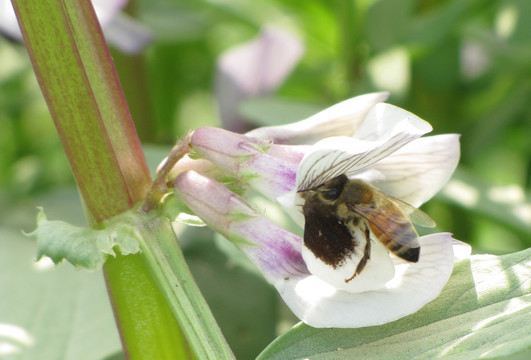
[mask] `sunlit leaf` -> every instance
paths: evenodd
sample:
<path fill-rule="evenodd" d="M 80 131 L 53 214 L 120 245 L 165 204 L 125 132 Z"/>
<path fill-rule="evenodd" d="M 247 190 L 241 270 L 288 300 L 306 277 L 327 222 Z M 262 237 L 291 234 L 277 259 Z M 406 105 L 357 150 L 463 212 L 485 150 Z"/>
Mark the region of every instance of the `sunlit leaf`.
<path fill-rule="evenodd" d="M 83 360 L 102 359 L 110 355 L 121 351 L 121 346 L 101 273 L 78 272 L 70 266 L 55 267 L 50 261 L 35 261 L 35 242 L 22 235 L 19 231 L 2 229 L 0 235 L 0 283 L 0 358 L 25 360 L 36 359 L 46 360 L 65 359 L 76 359 Z"/>
<path fill-rule="evenodd" d="M 48 221 L 42 209 L 37 216 L 38 228 L 28 235 L 37 238 L 37 258 L 40 259 L 44 256 L 49 257 L 57 264 L 64 260 L 66 260 L 77 267 L 81 267 L 93 270 L 99 270 L 103 265 L 107 255 L 116 256 L 115 247 L 119 248 L 121 254 L 125 255 L 137 253 L 141 250 L 138 241 L 138 236 L 134 227 L 126 223 L 121 223 L 114 225 L 102 230 L 97 230 L 73 225 L 63 221 Z"/>
<path fill-rule="evenodd" d="M 468 359 L 491 358 L 518 354 L 531 349 L 531 249 L 503 256 L 477 255 L 456 264 L 452 277 L 439 297 L 414 314 L 386 325 L 356 329 L 317 329 L 301 324 L 297 326 L 271 344 L 261 355 L 259 359 L 385 359 Z"/>

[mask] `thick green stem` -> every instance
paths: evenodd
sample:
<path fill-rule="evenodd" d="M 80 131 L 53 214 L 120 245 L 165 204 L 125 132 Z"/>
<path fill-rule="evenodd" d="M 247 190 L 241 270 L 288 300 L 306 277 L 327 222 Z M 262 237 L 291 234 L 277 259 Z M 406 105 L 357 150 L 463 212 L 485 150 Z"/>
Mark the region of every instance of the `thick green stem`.
<path fill-rule="evenodd" d="M 173 314 L 164 297 L 152 295 L 159 293 L 159 289 L 150 274 L 143 255 L 130 255 L 107 259 L 105 274 L 108 288 L 114 311 L 118 313 L 121 319 L 117 323 L 123 340 L 136 339 L 136 341 L 127 341 L 124 351 L 127 357 L 131 359 L 194 359 L 193 354 L 180 330 Z M 135 299 L 133 305 L 130 299 Z"/>
<path fill-rule="evenodd" d="M 149 173 L 139 141 L 112 62 L 91 3 L 87 0 L 65 1 L 14 0 L 14 3 L 36 75 L 48 105 L 86 207 L 97 224 L 130 208 L 144 196 L 150 184 Z"/>
<path fill-rule="evenodd" d="M 153 239 L 150 244 L 141 244 L 145 260 L 152 272 L 159 286 L 167 296 L 170 307 L 187 335 L 188 340 L 198 359 L 224 360 L 234 359 L 232 352 L 225 340 L 209 308 L 193 278 L 178 244 L 174 231 L 169 220 L 163 217 L 156 217 L 143 223 L 141 230 L 143 234 L 142 239 Z"/>
<path fill-rule="evenodd" d="M 95 228 L 102 227 L 104 221 L 133 207 L 143 199 L 149 188 L 151 181 L 145 159 L 107 47 L 90 0 L 12 0 L 35 72 L 67 156 L 86 208 L 90 225 Z M 133 359 L 193 358 L 192 353 L 203 354 L 205 348 L 212 353 L 230 353 L 209 310 L 199 314 L 191 314 L 191 318 L 205 316 L 210 321 L 195 323 L 192 330 L 188 321 L 181 325 L 187 338 L 211 332 L 216 341 L 194 338 L 190 342 L 195 348 L 189 350 L 175 316 L 180 312 L 193 311 L 190 307 L 183 309 L 174 307 L 184 302 L 168 299 L 172 294 L 160 284 L 160 275 L 151 258 L 150 243 L 157 247 L 156 241 L 146 237 L 143 246 L 144 254 L 117 258 L 106 264 L 104 270 L 111 300 L 126 355 Z M 178 267 L 187 268 L 184 259 L 180 256 Z M 194 299 L 201 298 L 198 289 L 194 288 Z M 188 274 L 187 282 L 194 283 L 192 276 Z M 210 326 L 198 332 L 197 326 Z M 166 257 L 166 253 L 157 252 L 157 256 Z M 175 241 L 171 244 L 180 252 Z"/>

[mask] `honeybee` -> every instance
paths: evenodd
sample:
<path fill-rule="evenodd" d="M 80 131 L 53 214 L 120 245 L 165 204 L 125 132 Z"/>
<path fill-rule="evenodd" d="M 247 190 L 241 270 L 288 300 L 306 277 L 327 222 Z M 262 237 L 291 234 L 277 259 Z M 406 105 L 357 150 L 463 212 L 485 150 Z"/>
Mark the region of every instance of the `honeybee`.
<path fill-rule="evenodd" d="M 363 254 L 352 277 L 344 280 L 349 282 L 362 272 L 370 258 L 371 233 L 395 255 L 409 262 L 417 262 L 420 254 L 420 246 L 417 233 L 412 223 L 426 227 L 432 227 L 436 225 L 429 216 L 420 210 L 402 201 L 384 193 L 362 180 L 350 179 L 344 174 L 336 177 L 313 189 L 300 191 L 301 196 L 306 200 L 303 206 L 303 213 L 305 218 L 304 243 L 314 254 L 319 259 L 334 268 L 339 266 L 354 253 L 360 252 L 364 242 Z"/>

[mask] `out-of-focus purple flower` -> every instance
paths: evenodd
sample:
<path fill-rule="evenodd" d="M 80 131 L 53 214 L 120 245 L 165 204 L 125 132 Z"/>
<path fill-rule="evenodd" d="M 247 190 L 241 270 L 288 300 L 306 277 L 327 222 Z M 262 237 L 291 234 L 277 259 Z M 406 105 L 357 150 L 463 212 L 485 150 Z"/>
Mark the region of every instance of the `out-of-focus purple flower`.
<path fill-rule="evenodd" d="M 417 207 L 433 196 L 447 181 L 456 167 L 459 156 L 459 135 L 441 135 L 418 139 L 432 129 L 429 124 L 411 113 L 391 105 L 379 103 L 380 97 L 373 94 L 341 103 L 306 120 L 283 127 L 259 129 L 245 136 L 213 128 L 200 128 L 191 135 L 191 145 L 195 152 L 222 170 L 279 203 L 304 228 L 304 218 L 301 211 L 304 201 L 299 192 L 315 188 L 341 174 L 368 182 L 381 191 Z M 370 258 L 364 270 L 350 281 L 344 281 L 359 261 L 359 256 L 354 256 L 336 269 L 315 256 L 301 238 L 276 225 L 257 212 L 250 204 L 215 181 L 197 173 L 187 171 L 180 174 L 175 181 L 175 191 L 194 213 L 219 232 L 236 243 L 262 271 L 267 280 L 275 286 L 291 310 L 304 322 L 317 327 L 361 327 L 381 324 L 395 320 L 414 312 L 438 296 L 452 272 L 454 259 L 453 246 L 455 242 L 447 232 L 419 237 L 420 255 L 418 262 L 410 263 L 390 254 L 372 233 Z M 279 145 L 274 142 L 278 138 L 307 145 Z M 470 252 L 468 246 L 459 244 L 459 254 Z M 291 134 L 281 129 L 292 129 Z"/>
<path fill-rule="evenodd" d="M 243 132 L 249 129 L 249 125 L 239 116 L 239 106 L 243 101 L 252 97 L 267 95 L 276 90 L 283 82 L 298 62 L 304 50 L 300 39 L 294 35 L 278 28 L 269 26 L 263 29 L 261 33 L 253 40 L 245 44 L 230 49 L 221 55 L 218 61 L 215 85 L 221 120 L 224 128 L 237 132 Z"/>
<path fill-rule="evenodd" d="M 93 6 L 106 38 L 108 42 L 124 52 L 134 54 L 143 50 L 147 44 L 153 40 L 153 36 L 150 30 L 140 23 L 120 12 L 121 9 L 127 4 L 128 0 L 92 0 Z M 0 32 L 14 39 L 21 41 L 23 40 L 16 16 L 10 0 L 0 0 Z"/>

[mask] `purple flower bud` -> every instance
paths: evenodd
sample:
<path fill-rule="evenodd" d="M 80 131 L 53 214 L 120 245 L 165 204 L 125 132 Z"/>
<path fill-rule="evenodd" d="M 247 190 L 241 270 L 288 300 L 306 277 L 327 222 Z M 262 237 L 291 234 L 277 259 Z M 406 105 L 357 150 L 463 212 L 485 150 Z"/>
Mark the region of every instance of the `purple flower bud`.
<path fill-rule="evenodd" d="M 193 132 L 191 139 L 191 145 L 198 154 L 207 159 L 231 175 L 242 179 L 272 199 L 294 189 L 298 165 L 304 154 L 304 147 L 299 147 L 276 145 L 264 140 L 247 138 L 247 136 L 234 133 L 219 128 L 207 127 L 202 127 Z"/>
<path fill-rule="evenodd" d="M 183 201 L 204 221 L 212 228 L 240 247 L 260 269 L 269 281 L 274 281 L 288 277 L 308 273 L 300 251 L 302 239 L 275 224 L 271 221 L 257 213 L 246 201 L 214 180 L 189 170 L 179 175 L 174 183 L 175 190 Z"/>

